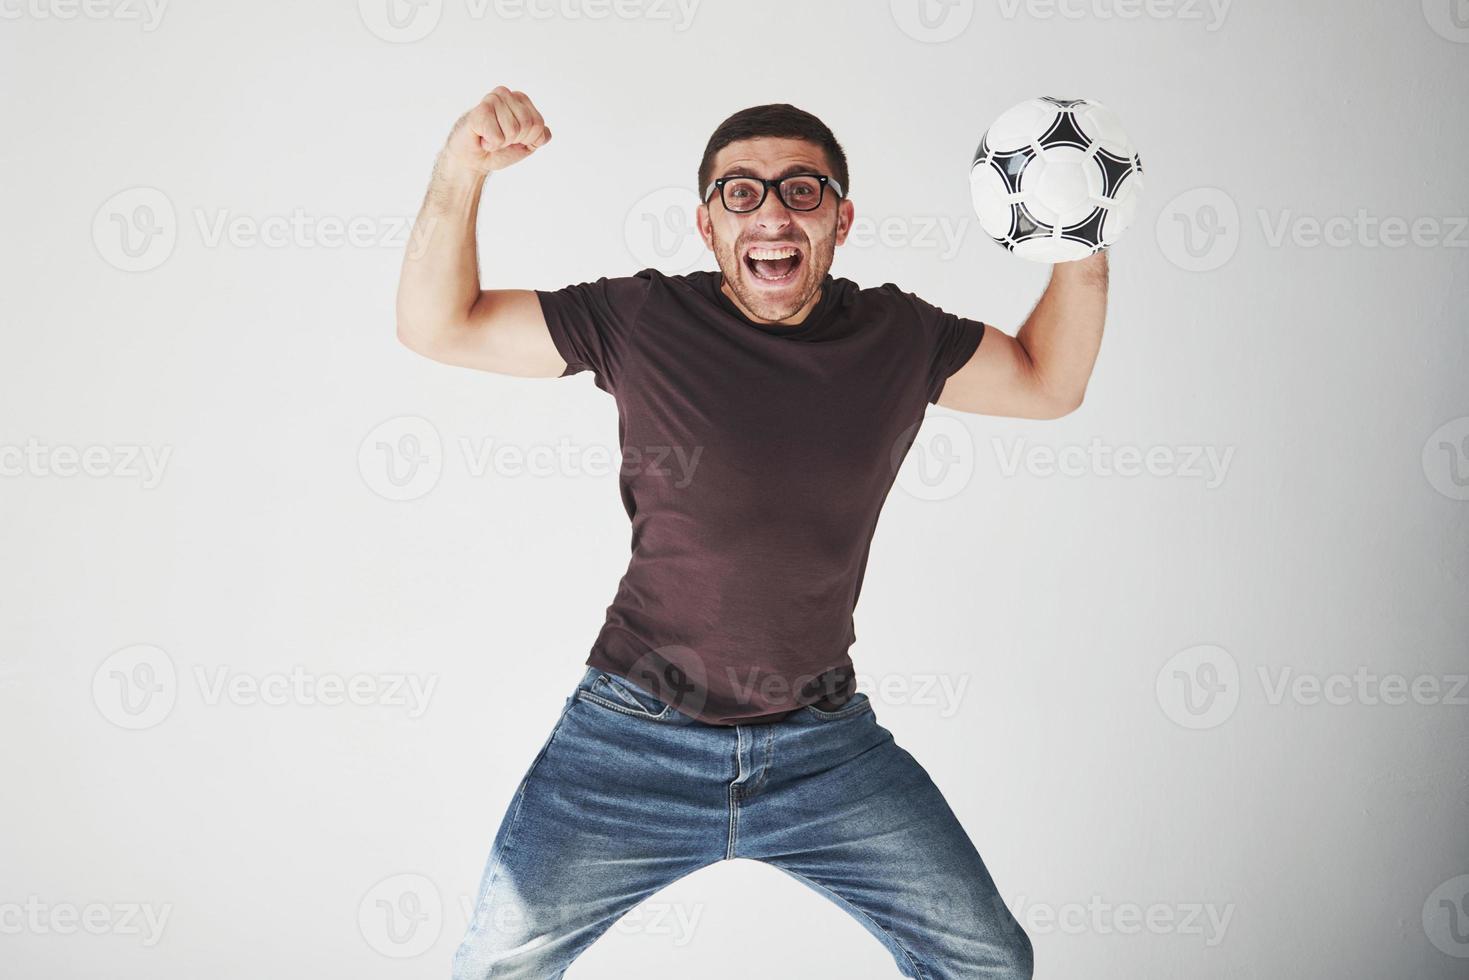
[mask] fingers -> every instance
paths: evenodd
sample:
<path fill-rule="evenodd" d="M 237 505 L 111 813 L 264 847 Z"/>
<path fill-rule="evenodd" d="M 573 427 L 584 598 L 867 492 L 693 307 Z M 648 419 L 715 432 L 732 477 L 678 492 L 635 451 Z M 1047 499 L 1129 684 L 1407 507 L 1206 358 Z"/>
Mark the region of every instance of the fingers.
<path fill-rule="evenodd" d="M 477 130 L 484 140 L 485 149 L 492 150 L 519 144 L 534 150 L 549 141 L 550 133 L 540 113 L 524 92 L 512 90 L 502 84 L 486 95 L 476 110 L 476 117 L 482 128 Z"/>
<path fill-rule="evenodd" d="M 516 101 L 517 115 L 524 127 L 516 140 L 533 149 L 537 148 L 549 140 L 550 133 L 541 114 L 523 92 L 516 91 L 511 93 Z"/>

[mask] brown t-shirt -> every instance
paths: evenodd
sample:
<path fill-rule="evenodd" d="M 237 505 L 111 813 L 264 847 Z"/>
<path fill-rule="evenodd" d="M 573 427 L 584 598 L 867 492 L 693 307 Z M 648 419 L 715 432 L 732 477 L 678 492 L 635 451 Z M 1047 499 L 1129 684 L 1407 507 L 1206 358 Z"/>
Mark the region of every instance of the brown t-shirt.
<path fill-rule="evenodd" d="M 880 510 L 929 405 L 936 402 L 946 378 L 965 363 L 981 342 L 985 324 L 945 312 L 888 282 L 873 289 L 827 274 L 817 307 L 796 327 L 750 321 L 720 289 L 722 273 L 705 271 L 670 276 L 651 270 L 536 292 L 567 375 L 590 369 L 596 386 L 614 395 L 619 413 L 620 495 L 632 523 L 631 558 L 586 664 L 629 678 L 691 719 L 722 725 L 771 722 L 807 704 L 838 705 L 853 691 L 853 616 Z"/>

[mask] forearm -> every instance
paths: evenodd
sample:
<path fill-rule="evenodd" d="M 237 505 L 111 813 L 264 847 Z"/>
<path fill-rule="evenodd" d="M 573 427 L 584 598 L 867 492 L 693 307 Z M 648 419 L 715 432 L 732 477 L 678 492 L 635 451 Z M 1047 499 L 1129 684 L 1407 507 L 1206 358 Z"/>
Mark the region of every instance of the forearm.
<path fill-rule="evenodd" d="M 1016 340 L 1028 355 L 1034 383 L 1047 400 L 1070 411 L 1081 403 L 1100 347 L 1106 310 L 1108 282 L 1108 253 L 1104 250 L 1086 258 L 1054 265 L 1048 286 L 1017 334 Z"/>
<path fill-rule="evenodd" d="M 430 183 L 404 255 L 397 297 L 397 320 L 399 337 L 422 339 L 463 324 L 480 293 L 476 225 L 480 198 L 487 174 L 449 166 L 442 152 L 437 160 Z"/>

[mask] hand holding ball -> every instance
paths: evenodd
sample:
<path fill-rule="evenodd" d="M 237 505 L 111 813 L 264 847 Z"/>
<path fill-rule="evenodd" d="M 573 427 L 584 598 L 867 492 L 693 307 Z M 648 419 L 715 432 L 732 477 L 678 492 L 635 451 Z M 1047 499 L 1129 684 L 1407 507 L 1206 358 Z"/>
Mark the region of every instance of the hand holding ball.
<path fill-rule="evenodd" d="M 1041 97 L 1019 104 L 1001 115 L 983 136 L 972 162 L 970 176 L 972 203 L 983 229 L 998 242 L 1021 258 L 1053 264 L 1083 258 L 1113 244 L 1133 219 L 1143 186 L 1141 161 L 1113 111 L 1093 100 Z"/>

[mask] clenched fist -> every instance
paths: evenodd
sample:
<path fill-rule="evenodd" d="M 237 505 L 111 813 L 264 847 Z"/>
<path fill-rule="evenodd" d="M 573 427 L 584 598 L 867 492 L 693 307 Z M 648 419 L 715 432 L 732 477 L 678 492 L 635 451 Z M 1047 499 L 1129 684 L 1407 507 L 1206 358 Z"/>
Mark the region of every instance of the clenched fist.
<path fill-rule="evenodd" d="M 540 113 L 523 92 L 513 91 L 502 85 L 495 88 L 456 122 L 443 150 L 444 161 L 451 167 L 483 175 L 503 169 L 525 158 L 551 140 L 551 133 Z"/>

